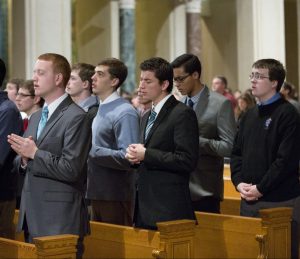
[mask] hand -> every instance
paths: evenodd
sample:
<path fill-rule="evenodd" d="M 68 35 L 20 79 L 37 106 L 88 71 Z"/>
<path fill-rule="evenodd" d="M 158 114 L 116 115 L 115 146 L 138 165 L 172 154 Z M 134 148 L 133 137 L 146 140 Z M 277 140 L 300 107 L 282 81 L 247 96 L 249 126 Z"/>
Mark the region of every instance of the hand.
<path fill-rule="evenodd" d="M 263 196 L 257 189 L 256 185 L 249 184 L 245 183 L 241 183 L 237 186 L 237 190 L 240 192 L 241 198 L 242 198 L 248 201 L 254 201 Z"/>
<path fill-rule="evenodd" d="M 130 163 L 134 164 L 138 164 L 142 161 L 144 160 L 145 153 L 146 149 L 143 144 L 130 144 L 126 150 L 126 154 L 125 157 Z"/>
<path fill-rule="evenodd" d="M 8 141 L 11 146 L 11 147 L 16 153 L 22 157 L 23 162 L 27 162 L 28 159 L 33 159 L 35 154 L 38 149 L 34 141 L 33 140 L 32 136 L 28 137 L 29 138 L 24 138 L 15 134 L 10 134 L 12 135 L 8 135 Z"/>

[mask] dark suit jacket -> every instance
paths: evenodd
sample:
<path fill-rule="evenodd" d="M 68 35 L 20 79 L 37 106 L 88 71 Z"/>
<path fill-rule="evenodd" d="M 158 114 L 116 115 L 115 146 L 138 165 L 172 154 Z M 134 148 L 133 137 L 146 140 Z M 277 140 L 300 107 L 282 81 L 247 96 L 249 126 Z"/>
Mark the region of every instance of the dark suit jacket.
<path fill-rule="evenodd" d="M 194 111 L 171 96 L 166 102 L 159 113 L 151 129 L 145 142 L 146 151 L 144 160 L 138 170 L 139 174 L 137 184 L 138 193 L 135 214 L 135 223 L 136 227 L 155 229 L 157 222 L 179 219 L 194 219 L 194 213 L 191 204 L 190 194 L 188 185 L 190 173 L 195 167 L 197 162 L 199 145 L 197 120 Z M 149 112 L 143 117 L 141 138 L 143 143 L 145 129 L 149 115 Z"/>
<path fill-rule="evenodd" d="M 85 204 L 84 198 L 86 178 L 86 166 L 87 156 L 90 148 L 91 134 L 90 124 L 85 112 L 70 99 L 68 96 L 58 107 L 49 119 L 38 140 L 36 140 L 36 135 L 37 129 L 41 115 L 41 110 L 32 115 L 28 128 L 24 135 L 26 137 L 31 135 L 35 139 L 38 149 L 33 160 L 28 162 L 24 184 L 22 192 L 22 196 L 18 226 L 19 231 L 22 229 L 25 215 L 27 221 L 29 232 L 33 237 L 71 233 L 72 234 L 83 235 L 89 231 L 88 225 L 87 210 Z"/>

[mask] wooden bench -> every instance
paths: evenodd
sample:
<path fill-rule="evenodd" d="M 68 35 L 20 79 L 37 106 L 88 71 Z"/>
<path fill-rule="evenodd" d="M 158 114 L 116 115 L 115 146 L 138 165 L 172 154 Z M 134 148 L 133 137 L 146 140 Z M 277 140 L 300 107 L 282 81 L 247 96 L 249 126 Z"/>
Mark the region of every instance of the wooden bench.
<path fill-rule="evenodd" d="M 96 222 L 91 222 L 91 235 L 84 238 L 85 248 L 84 258 L 162 258 L 280 258 L 290 258 L 291 238 L 290 224 L 292 208 L 276 208 L 261 211 L 261 218 L 252 218 L 229 215 L 222 215 L 196 212 L 198 225 L 189 220 L 181 220 L 158 223 L 158 231 L 147 230 Z M 64 236 L 46 237 L 35 239 L 35 245 L 4 239 L 0 239 L 0 258 L 53 258 L 74 258 L 75 252 L 76 236 Z M 68 250 L 67 256 L 61 254 Z M 67 240 L 63 238 L 74 238 Z"/>
<path fill-rule="evenodd" d="M 33 259 L 38 258 L 72 258 L 76 259 L 76 246 L 78 237 L 74 235 L 61 235 L 57 236 L 34 238 L 34 244 L 30 244 L 10 239 L 0 238 L 0 258 L 10 259 L 23 258 Z"/>
<path fill-rule="evenodd" d="M 196 229 L 195 240 L 195 258 L 290 258 L 291 242 L 291 220 L 292 208 L 274 208 L 274 209 L 260 210 L 261 218 L 253 218 L 228 215 L 222 215 L 207 213 L 203 213 L 197 212 L 196 215 L 198 222 Z"/>

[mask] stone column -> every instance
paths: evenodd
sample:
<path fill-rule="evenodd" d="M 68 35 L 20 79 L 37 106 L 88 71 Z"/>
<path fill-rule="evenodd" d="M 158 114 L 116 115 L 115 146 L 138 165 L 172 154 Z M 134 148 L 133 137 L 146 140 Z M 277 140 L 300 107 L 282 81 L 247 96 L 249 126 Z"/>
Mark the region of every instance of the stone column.
<path fill-rule="evenodd" d="M 201 25 L 201 16 L 208 16 L 210 15 L 209 4 L 209 0 L 186 0 L 186 10 L 187 42 L 187 52 L 190 53 L 194 54 L 200 58 L 201 60 L 202 43 L 202 39 L 201 41 L 202 36 Z"/>
<path fill-rule="evenodd" d="M 120 56 L 122 61 L 127 65 L 128 69 L 128 75 L 126 80 L 122 87 L 123 90 L 129 93 L 131 93 L 135 90 L 136 86 L 135 67 L 136 60 L 135 51 L 135 0 L 120 0 L 119 5 L 120 3 Z"/>
<path fill-rule="evenodd" d="M 8 64 L 8 1 L 6 0 L 0 0 L 0 56 L 2 60 L 6 63 L 7 68 L 9 67 Z"/>
<path fill-rule="evenodd" d="M 248 76 L 251 70 L 251 66 L 255 60 L 265 58 L 272 58 L 280 60 L 285 66 L 285 50 L 284 5 L 284 0 L 252 0 L 248 1 L 236 1 L 237 9 L 237 32 L 238 40 L 237 44 L 238 48 L 238 87 L 243 91 L 250 87 Z"/>
<path fill-rule="evenodd" d="M 43 53 L 52 52 L 60 54 L 66 57 L 71 63 L 71 25 L 72 27 L 71 18 L 71 0 L 53 0 L 49 1 L 41 0 L 25 0 L 25 28 L 26 32 L 25 36 L 26 54 L 26 78 L 31 78 L 33 66 L 38 56 Z"/>
<path fill-rule="evenodd" d="M 193 1 L 188 1 L 186 5 L 186 17 L 187 23 L 186 21 L 187 30 L 186 28 L 187 34 L 187 52 L 193 54 L 197 56 L 201 59 L 201 27 L 200 18 L 201 4 L 201 0 L 191 0 Z"/>

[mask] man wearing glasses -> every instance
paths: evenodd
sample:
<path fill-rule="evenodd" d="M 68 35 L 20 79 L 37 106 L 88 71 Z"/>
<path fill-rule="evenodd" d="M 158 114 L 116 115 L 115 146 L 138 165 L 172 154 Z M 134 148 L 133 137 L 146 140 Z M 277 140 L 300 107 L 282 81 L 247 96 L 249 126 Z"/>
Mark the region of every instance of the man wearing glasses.
<path fill-rule="evenodd" d="M 224 188 L 223 177 L 224 157 L 230 156 L 235 133 L 236 133 L 236 125 L 232 107 L 230 101 L 222 95 L 209 90 L 207 86 L 201 83 L 201 63 L 197 56 L 190 54 L 183 54 L 175 59 L 171 64 L 174 72 L 174 82 L 181 94 L 186 95 L 182 101 L 196 111 L 199 130 L 199 153 L 197 167 L 191 174 L 189 185 L 193 203 L 193 207 L 195 211 L 199 211 L 216 213 L 220 213 L 220 202 L 223 198 Z"/>
<path fill-rule="evenodd" d="M 286 73 L 284 67 L 279 61 L 272 59 L 262 59 L 255 62 L 252 67 L 252 71 L 250 75 L 252 94 L 258 99 L 258 105 L 248 111 L 241 120 L 239 130 L 234 143 L 231 160 L 231 175 L 232 181 L 242 197 L 240 211 L 241 215 L 245 216 L 258 217 L 260 209 L 279 207 L 294 207 L 292 219 L 293 218 L 292 231 L 292 258 L 298 258 L 298 253 L 297 228 L 293 228 L 300 224 L 300 194 L 299 173 L 300 145 L 300 119 L 299 115 L 293 106 L 281 96 L 279 92 L 284 81 Z"/>

